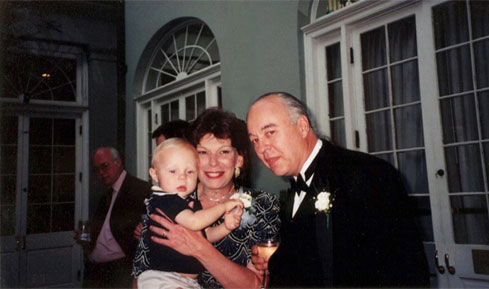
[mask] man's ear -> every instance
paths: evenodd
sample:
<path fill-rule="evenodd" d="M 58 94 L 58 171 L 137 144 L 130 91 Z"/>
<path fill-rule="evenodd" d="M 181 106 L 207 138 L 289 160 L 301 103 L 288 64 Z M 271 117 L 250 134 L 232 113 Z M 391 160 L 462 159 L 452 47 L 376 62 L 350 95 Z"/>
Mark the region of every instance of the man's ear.
<path fill-rule="evenodd" d="M 308 134 L 311 129 L 309 122 L 306 116 L 304 115 L 300 115 L 297 120 L 297 126 L 302 136 L 303 137 L 305 138 Z"/>
<path fill-rule="evenodd" d="M 157 176 L 156 171 L 155 169 L 151 167 L 150 169 L 149 167 L 149 173 L 152 179 L 155 183 L 158 183 L 158 179 Z"/>

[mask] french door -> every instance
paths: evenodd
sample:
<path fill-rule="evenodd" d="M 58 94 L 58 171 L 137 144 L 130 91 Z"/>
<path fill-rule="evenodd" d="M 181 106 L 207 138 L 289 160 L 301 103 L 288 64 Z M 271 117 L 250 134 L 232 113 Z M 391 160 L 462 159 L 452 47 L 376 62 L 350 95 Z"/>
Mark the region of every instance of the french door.
<path fill-rule="evenodd" d="M 308 105 L 319 119 L 319 126 L 334 142 L 350 148 L 364 151 L 386 160 L 396 167 L 401 173 L 411 201 L 416 209 L 432 277 L 432 286 L 443 288 L 489 288 L 489 17 L 489 1 L 373 1 L 369 3 L 360 1 L 351 6 L 352 15 L 340 17 L 334 25 L 334 15 L 324 20 L 325 26 L 316 24 L 306 28 L 306 64 L 312 73 L 308 77 L 308 95 L 317 95 L 314 99 L 308 98 Z"/>
<path fill-rule="evenodd" d="M 81 262 L 80 248 L 73 240 L 74 221 L 79 219 L 80 209 L 76 207 L 79 202 L 81 185 L 79 177 L 81 158 L 81 136 L 78 132 L 81 124 L 81 117 L 72 114 L 15 112 L 2 111 L 1 118 L 0 152 L 1 156 L 0 183 L 1 226 L 0 230 L 1 278 L 1 287 L 9 288 L 14 287 L 78 287 Z"/>

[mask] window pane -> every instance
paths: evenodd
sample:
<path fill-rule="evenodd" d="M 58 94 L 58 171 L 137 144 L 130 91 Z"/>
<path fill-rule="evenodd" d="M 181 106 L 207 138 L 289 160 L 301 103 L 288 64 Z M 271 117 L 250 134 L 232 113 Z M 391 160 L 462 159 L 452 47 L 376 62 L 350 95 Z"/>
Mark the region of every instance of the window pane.
<path fill-rule="evenodd" d="M 69 147 L 53 147 L 53 173 L 74 173 L 75 169 L 76 155 L 74 145 Z"/>
<path fill-rule="evenodd" d="M 15 234 L 15 206 L 1 206 L 0 209 L 0 236 L 10 236 Z"/>
<path fill-rule="evenodd" d="M 486 170 L 487 183 L 489 183 L 489 142 L 483 144 L 484 156 L 484 162 Z"/>
<path fill-rule="evenodd" d="M 170 120 L 175 120 L 179 119 L 179 104 L 178 100 L 171 102 L 171 116 Z"/>
<path fill-rule="evenodd" d="M 422 241 L 426 242 L 430 242 L 434 241 L 433 228 L 432 217 L 429 197 L 413 197 L 409 198 L 412 203 L 414 203 L 413 207 L 416 208 L 416 216 L 422 230 Z"/>
<path fill-rule="evenodd" d="M 29 180 L 28 203 L 32 204 L 35 203 L 46 203 L 51 201 L 51 192 L 52 188 L 51 181 L 51 175 L 30 175 Z"/>
<path fill-rule="evenodd" d="M 473 88 L 470 52 L 468 44 L 464 46 L 438 53 L 437 56 L 438 84 L 439 84 L 440 96 L 448 95 L 462 92 L 472 90 Z"/>
<path fill-rule="evenodd" d="M 392 149 L 392 141 L 391 122 L 390 111 L 383 111 L 381 112 L 372 113 L 366 115 L 367 125 L 368 146 L 369 152 L 383 151 Z"/>
<path fill-rule="evenodd" d="M 186 97 L 185 101 L 186 103 L 186 120 L 193 120 L 195 117 L 195 96 L 193 95 Z"/>
<path fill-rule="evenodd" d="M 1 176 L 0 185 L 0 205 L 15 205 L 16 195 L 16 183 L 17 179 L 15 175 L 11 176 Z"/>
<path fill-rule="evenodd" d="M 338 43 L 333 45 L 326 47 L 326 52 L 327 74 L 327 79 L 328 81 L 333 80 L 339 78 L 341 78 L 341 63 L 340 48 L 340 44 Z"/>
<path fill-rule="evenodd" d="M 197 93 L 197 116 L 201 114 L 201 113 L 205 111 L 206 107 L 205 106 L 206 99 L 205 98 L 205 91 L 204 91 Z"/>
<path fill-rule="evenodd" d="M 388 28 L 389 34 L 389 38 L 390 58 L 391 62 L 398 61 L 417 56 L 417 43 L 416 36 L 415 17 L 414 16 L 389 24 Z"/>
<path fill-rule="evenodd" d="M 17 174 L 17 149 L 18 149 L 16 145 L 1 145 L 0 148 L 0 155 L 1 159 L 0 172 L 2 174 Z"/>
<path fill-rule="evenodd" d="M 344 115 L 342 85 L 342 81 L 338 81 L 333 83 L 328 84 L 329 108 L 329 117 L 331 118 L 335 117 L 342 116 Z"/>
<path fill-rule="evenodd" d="M 382 69 L 377 71 L 369 73 L 364 75 L 364 87 L 365 103 L 365 107 L 367 111 L 375 109 L 389 106 L 389 93 L 388 88 L 387 69 Z"/>
<path fill-rule="evenodd" d="M 445 148 L 445 156 L 448 173 L 447 171 L 448 178 L 449 192 L 480 192 L 484 191 L 484 184 L 481 163 L 481 156 L 478 143 L 472 145 L 468 145 Z"/>
<path fill-rule="evenodd" d="M 481 127 L 482 135 L 482 139 L 489 139 L 489 91 L 487 91 L 479 93 L 479 110 Z"/>
<path fill-rule="evenodd" d="M 52 145 L 53 119 L 49 118 L 30 118 L 29 140 L 31 145 Z"/>
<path fill-rule="evenodd" d="M 475 196 L 452 196 L 450 197 L 452 212 L 455 242 L 458 244 L 489 244 L 489 222 L 486 195 L 477 195 Z"/>
<path fill-rule="evenodd" d="M 75 174 L 66 174 L 64 175 L 57 175 L 53 176 L 53 202 L 74 202 L 75 198 Z"/>
<path fill-rule="evenodd" d="M 362 63 L 363 71 L 378 67 L 387 64 L 386 53 L 386 46 L 385 31 L 384 27 L 382 27 L 366 33 L 361 35 L 362 59 Z"/>
<path fill-rule="evenodd" d="M 28 205 L 27 220 L 27 234 L 31 234 L 40 233 L 50 232 L 51 222 L 51 205 Z"/>
<path fill-rule="evenodd" d="M 163 124 L 170 121 L 170 109 L 169 104 L 165 104 L 161 106 L 161 124 Z"/>
<path fill-rule="evenodd" d="M 52 227 L 51 232 L 68 231 L 73 230 L 74 226 L 74 204 L 59 204 L 53 205 Z"/>
<path fill-rule="evenodd" d="M 54 119 L 54 144 L 61 145 L 75 145 L 75 123 L 76 125 L 75 119 Z"/>
<path fill-rule="evenodd" d="M 0 144 L 17 144 L 18 140 L 18 117 L 16 116 L 1 116 L 0 119 L 1 124 L 0 129 Z"/>
<path fill-rule="evenodd" d="M 395 109 L 394 112 L 396 131 L 397 148 L 401 149 L 406 148 L 420 147 L 424 146 L 424 142 L 422 120 L 421 110 L 419 104 L 415 105 L 407 106 Z"/>
<path fill-rule="evenodd" d="M 413 60 L 408 62 L 397 65 L 391 67 L 392 90 L 393 96 L 393 103 L 396 105 L 409 103 L 420 100 L 419 78 L 418 71 L 418 60 Z"/>
<path fill-rule="evenodd" d="M 482 1 L 469 1 L 472 21 L 472 27 L 473 39 L 476 39 L 485 36 L 489 35 L 489 2 L 486 0 Z"/>
<path fill-rule="evenodd" d="M 468 31 L 468 26 L 466 5 L 466 1 L 452 1 L 433 7 L 433 24 L 435 32 L 435 43 L 436 49 L 438 49 L 459 43 L 464 42 L 469 40 Z"/>
<path fill-rule="evenodd" d="M 395 166 L 394 159 L 394 157 L 393 153 L 388 153 L 384 154 L 376 154 L 375 156 L 386 161 L 392 165 L 393 166 Z"/>
<path fill-rule="evenodd" d="M 424 194 L 429 193 L 427 175 L 426 162 L 424 150 L 417 150 L 415 151 L 411 151 L 398 153 L 399 166 L 399 170 L 401 173 L 404 185 L 409 194 Z"/>
<path fill-rule="evenodd" d="M 488 39 L 474 43 L 474 57 L 477 88 L 479 89 L 489 87 L 489 39 Z"/>
<path fill-rule="evenodd" d="M 52 171 L 52 153 L 51 146 L 47 147 L 40 147 L 30 146 L 29 153 L 29 170 L 30 174 L 38 174 L 43 173 L 50 174 Z"/>
<path fill-rule="evenodd" d="M 477 121 L 476 123 L 475 105 L 473 95 L 465 95 L 441 100 L 440 103 L 443 128 L 443 141 L 445 144 L 463 141 L 478 140 Z"/>
<path fill-rule="evenodd" d="M 339 146 L 347 148 L 346 147 L 346 141 L 345 128 L 344 119 L 339 119 L 330 122 L 331 124 L 331 138 L 333 142 L 334 143 Z"/>

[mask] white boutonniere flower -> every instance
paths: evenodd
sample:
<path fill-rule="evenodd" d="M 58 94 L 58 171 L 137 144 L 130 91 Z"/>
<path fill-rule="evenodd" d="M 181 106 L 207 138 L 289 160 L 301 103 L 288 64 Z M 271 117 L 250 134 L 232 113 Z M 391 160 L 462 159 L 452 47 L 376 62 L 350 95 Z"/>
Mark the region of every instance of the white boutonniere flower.
<path fill-rule="evenodd" d="M 325 192 L 320 192 L 317 196 L 315 204 L 315 207 L 318 211 L 323 212 L 327 214 L 332 207 L 332 204 L 330 200 L 331 193 L 324 191 Z"/>
<path fill-rule="evenodd" d="M 254 201 L 251 195 L 251 192 L 245 192 L 239 191 L 241 192 L 237 192 L 230 197 L 230 199 L 238 199 L 242 201 L 243 203 L 243 209 L 244 207 L 243 213 L 241 217 L 240 228 L 244 228 L 245 226 L 249 224 L 253 224 L 256 220 L 255 212 L 255 208 L 252 206 Z"/>

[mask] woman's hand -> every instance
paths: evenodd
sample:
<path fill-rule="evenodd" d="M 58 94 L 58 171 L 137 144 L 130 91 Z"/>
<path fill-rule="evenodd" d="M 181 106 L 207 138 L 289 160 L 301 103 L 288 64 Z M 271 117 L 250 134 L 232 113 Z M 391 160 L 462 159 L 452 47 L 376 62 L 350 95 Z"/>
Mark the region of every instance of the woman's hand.
<path fill-rule="evenodd" d="M 160 209 L 156 209 L 159 214 L 153 214 L 149 217 L 164 228 L 160 228 L 155 226 L 150 226 L 150 230 L 156 234 L 161 236 L 164 238 L 157 237 L 155 236 L 151 237 L 153 242 L 169 247 L 184 255 L 191 256 L 195 256 L 195 253 L 202 249 L 203 246 L 210 243 L 206 240 L 200 231 L 195 231 L 189 230 L 180 225 L 173 223 Z"/>
<path fill-rule="evenodd" d="M 136 227 L 134 231 L 133 232 L 133 237 L 137 240 L 139 240 L 141 236 L 142 228 L 142 223 L 140 222 Z"/>

